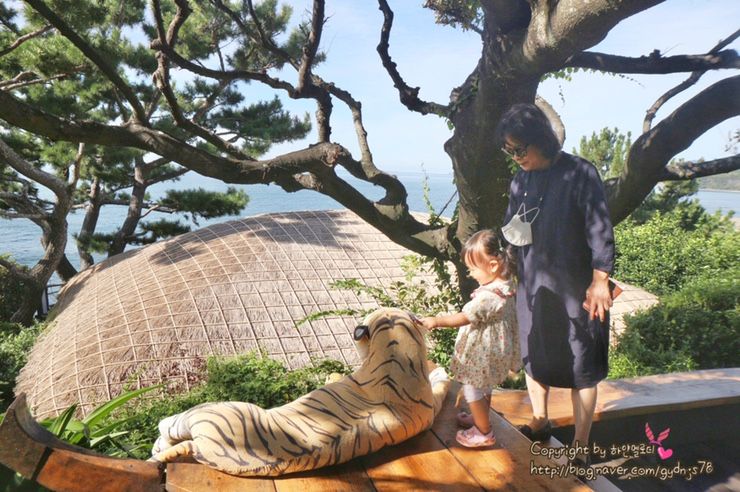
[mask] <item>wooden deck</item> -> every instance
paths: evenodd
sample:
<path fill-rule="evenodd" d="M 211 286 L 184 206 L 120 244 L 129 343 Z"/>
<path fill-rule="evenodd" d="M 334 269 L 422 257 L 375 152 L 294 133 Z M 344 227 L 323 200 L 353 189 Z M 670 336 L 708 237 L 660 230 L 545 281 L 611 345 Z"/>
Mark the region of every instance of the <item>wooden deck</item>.
<path fill-rule="evenodd" d="M 716 470 L 713 476 L 696 477 L 691 482 L 679 477 L 671 481 L 649 478 L 601 476 L 585 484 L 568 473 L 566 455 L 552 460 L 532 451 L 539 449 L 517 431 L 511 423 L 527 422 L 532 412 L 525 392 L 503 392 L 494 396 L 492 405 L 512 422 L 492 411 L 491 418 L 498 443 L 489 449 L 467 449 L 456 444 L 455 399 L 459 386 L 453 383 L 444 405 L 431 429 L 405 442 L 337 466 L 275 478 L 242 478 L 230 476 L 198 464 L 176 463 L 162 467 L 136 460 L 114 460 L 59 442 L 34 422 L 21 394 L 6 415 L 4 441 L 0 447 L 0 456 L 27 477 L 35 476 L 42 483 L 67 484 L 60 490 L 78 492 L 78 484 L 67 469 L 86 469 L 87 491 L 121 490 L 121 482 L 108 480 L 112 467 L 137 490 L 178 492 L 203 491 L 233 492 L 246 490 L 278 492 L 347 491 L 468 491 L 497 490 L 528 491 L 582 491 L 617 492 L 621 489 L 633 491 L 693 490 L 739 490 L 737 430 L 740 426 L 740 368 L 663 375 L 602 383 L 592 440 L 601 444 L 647 443 L 644 424 L 649 421 L 656 434 L 670 426 L 670 438 L 664 441 L 676 451 L 672 461 L 661 461 L 654 450 L 639 458 L 597 459 L 595 469 L 626 464 L 647 467 L 672 465 L 678 460 L 712 460 Z M 556 437 L 567 443 L 571 440 L 564 432 L 572 421 L 568 391 L 552 390 L 550 411 L 556 424 L 555 435 L 545 446 L 554 448 L 562 446 Z M 99 477 L 93 480 L 90 470 L 98 472 Z"/>
<path fill-rule="evenodd" d="M 609 380 L 600 382 L 594 422 L 631 416 L 650 414 L 666 411 L 686 410 L 740 403 L 740 368 L 727 368 L 658 375 L 619 380 Z M 526 424 L 532 415 L 529 397 L 524 390 L 498 392 L 492 399 L 492 406 L 514 425 Z M 573 425 L 570 389 L 551 388 L 548 410 L 551 421 L 558 427 Z"/>
<path fill-rule="evenodd" d="M 277 478 L 237 478 L 194 464 L 171 464 L 167 466 L 167 491 L 174 492 L 217 490 L 221 492 L 231 492 L 247 490 L 277 492 L 370 491 L 471 491 L 494 490 L 529 491 L 581 491 L 618 492 L 622 486 L 630 490 L 666 490 L 666 484 L 657 479 L 609 480 L 603 476 L 585 484 L 572 476 L 552 477 L 537 473 L 536 468 L 548 466 L 554 471 L 568 462 L 564 456 L 552 460 L 531 453 L 531 442 L 517 431 L 514 425 L 528 422 L 532 410 L 525 391 L 507 391 L 494 396 L 492 406 L 504 416 L 490 412 L 498 444 L 488 449 L 466 449 L 457 444 L 454 437 L 456 430 L 454 401 L 460 386 L 453 384 L 440 414 L 431 429 L 403 443 L 341 465 Z M 729 408 L 740 403 L 740 369 L 716 370 L 654 376 L 601 383 L 595 421 L 602 421 L 620 418 L 640 418 L 644 415 L 658 412 L 697 409 L 703 413 L 712 408 Z M 572 425 L 570 396 L 568 390 L 553 389 L 550 399 L 550 414 L 556 425 L 562 427 Z M 679 490 L 688 490 L 685 482 L 678 478 L 669 482 Z M 554 437 L 545 445 L 549 447 L 561 447 L 560 441 Z M 733 484 L 733 470 L 731 466 L 722 468 Z M 706 452 L 707 448 L 698 443 L 696 449 Z M 639 424 L 630 425 L 640 431 Z"/>
<path fill-rule="evenodd" d="M 492 490 L 523 491 L 588 491 L 592 489 L 574 477 L 544 476 L 531 471 L 531 466 L 558 466 L 555 462 L 541 456 L 533 456 L 530 452 L 531 442 L 519 433 L 508 421 L 491 411 L 491 417 L 498 443 L 493 448 L 469 449 L 461 447 L 455 440 L 456 425 L 455 416 L 458 410 L 453 406 L 459 385 L 453 384 L 441 413 L 436 419 L 433 428 L 405 442 L 337 466 L 273 479 L 269 478 L 253 479 L 232 477 L 194 464 L 170 464 L 167 468 L 167 491 L 174 492 L 217 490 L 221 492 L 251 491 L 304 492 L 348 491 L 443 491 L 458 492 Z"/>

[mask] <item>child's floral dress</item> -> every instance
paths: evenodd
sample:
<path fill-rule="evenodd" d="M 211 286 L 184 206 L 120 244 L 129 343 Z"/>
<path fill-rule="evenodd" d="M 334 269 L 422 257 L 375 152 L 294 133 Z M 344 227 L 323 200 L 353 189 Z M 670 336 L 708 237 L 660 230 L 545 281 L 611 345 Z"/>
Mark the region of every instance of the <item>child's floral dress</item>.
<path fill-rule="evenodd" d="M 487 389 L 499 384 L 506 378 L 510 370 L 516 371 L 520 369 L 522 364 L 520 353 L 513 286 L 511 282 L 497 279 L 476 289 L 462 311 L 470 319 L 470 324 L 460 328 L 456 341 L 454 354 L 449 368 L 460 383 L 469 384 L 480 389 Z"/>

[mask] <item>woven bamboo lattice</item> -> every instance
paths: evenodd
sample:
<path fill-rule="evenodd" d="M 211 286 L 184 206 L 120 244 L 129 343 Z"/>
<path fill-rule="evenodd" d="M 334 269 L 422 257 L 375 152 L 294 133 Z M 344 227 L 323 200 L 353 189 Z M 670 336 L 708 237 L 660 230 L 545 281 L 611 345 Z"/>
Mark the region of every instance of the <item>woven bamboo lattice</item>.
<path fill-rule="evenodd" d="M 359 361 L 350 335 L 357 321 L 351 317 L 331 317 L 296 326 L 295 322 L 314 312 L 344 308 L 374 308 L 373 300 L 329 287 L 333 281 L 354 277 L 371 286 L 388 286 L 392 281 L 404 278 L 400 260 L 411 252 L 393 242 L 349 211 L 329 211 L 268 214 L 217 224 L 114 257 L 75 277 L 61 293 L 52 324 L 32 350 L 27 364 L 19 376 L 16 392 L 25 391 L 36 418 L 55 415 L 73 403 L 79 403 L 83 415 L 121 393 L 125 387 L 134 388 L 166 382 L 179 384 L 185 391 L 200 379 L 206 356 L 243 354 L 261 347 L 266 354 L 293 369 L 307 364 L 311 358 L 333 358 L 355 366 Z"/>

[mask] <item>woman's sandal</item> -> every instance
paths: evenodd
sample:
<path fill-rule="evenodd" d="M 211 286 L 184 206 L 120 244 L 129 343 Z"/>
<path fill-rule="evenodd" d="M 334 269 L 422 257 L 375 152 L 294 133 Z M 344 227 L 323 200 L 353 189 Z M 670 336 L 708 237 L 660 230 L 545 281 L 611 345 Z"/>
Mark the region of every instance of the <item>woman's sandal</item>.
<path fill-rule="evenodd" d="M 540 429 L 534 432 L 529 425 L 521 425 L 517 427 L 520 432 L 526 437 L 532 441 L 544 441 L 550 438 L 552 434 L 552 426 L 550 421 L 548 420 L 544 426 Z"/>

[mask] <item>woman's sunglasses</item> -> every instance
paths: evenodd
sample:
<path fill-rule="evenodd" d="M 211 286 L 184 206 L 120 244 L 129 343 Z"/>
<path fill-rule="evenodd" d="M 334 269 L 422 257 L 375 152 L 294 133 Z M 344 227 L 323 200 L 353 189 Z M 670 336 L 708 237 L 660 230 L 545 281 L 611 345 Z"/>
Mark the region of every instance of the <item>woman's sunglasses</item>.
<path fill-rule="evenodd" d="M 507 149 L 505 146 L 500 149 L 509 156 L 513 158 L 523 158 L 527 156 L 529 144 L 526 144 L 523 146 L 516 147 L 512 149 Z"/>

